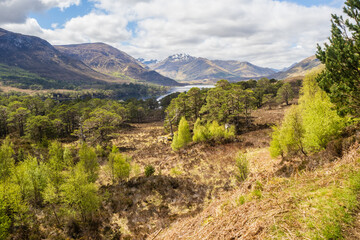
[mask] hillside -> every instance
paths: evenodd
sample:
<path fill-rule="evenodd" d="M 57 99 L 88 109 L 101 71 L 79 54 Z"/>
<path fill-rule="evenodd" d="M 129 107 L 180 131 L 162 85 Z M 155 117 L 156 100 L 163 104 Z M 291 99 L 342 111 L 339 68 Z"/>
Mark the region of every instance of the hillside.
<path fill-rule="evenodd" d="M 68 88 L 74 86 L 79 86 L 84 87 L 92 85 L 93 86 L 98 84 L 103 85 L 104 81 L 111 82 L 125 82 L 123 79 L 119 79 L 105 75 L 95 71 L 80 61 L 60 52 L 49 43 L 41 38 L 19 34 L 0 29 L 0 62 L 2 65 L 2 69 L 8 69 L 4 73 L 2 70 L 2 81 L 6 81 L 12 85 L 29 86 L 34 84 L 38 84 L 46 88 Z M 44 85 L 38 82 L 19 80 L 18 75 L 18 71 L 27 71 L 30 75 L 35 76 L 53 84 Z"/>
<path fill-rule="evenodd" d="M 65 45 L 59 46 L 55 46 L 57 50 L 81 61 L 97 71 L 114 77 L 118 77 L 133 81 L 135 80 L 140 82 L 151 83 L 168 86 L 174 86 L 179 85 L 177 82 L 167 77 L 165 77 L 154 71 L 146 69 L 145 66 L 129 55 L 113 47 L 103 43 L 86 43 L 88 44 Z"/>
<path fill-rule="evenodd" d="M 320 61 L 315 57 L 317 56 L 312 56 L 305 59 L 300 62 L 293 65 L 288 69 L 287 70 L 276 73 L 269 76 L 269 78 L 273 78 L 281 80 L 283 79 L 299 77 L 303 77 L 310 71 L 321 66 L 321 65 Z"/>
<path fill-rule="evenodd" d="M 204 58 L 199 58 L 184 54 L 177 54 L 170 56 L 164 60 L 155 64 L 150 64 L 149 67 L 157 71 L 161 74 L 182 82 L 187 82 L 195 80 L 206 82 L 206 81 L 215 82 L 220 79 L 226 79 L 230 81 L 236 81 L 270 75 L 275 73 L 273 69 L 259 67 L 247 62 L 233 61 L 211 60 Z"/>

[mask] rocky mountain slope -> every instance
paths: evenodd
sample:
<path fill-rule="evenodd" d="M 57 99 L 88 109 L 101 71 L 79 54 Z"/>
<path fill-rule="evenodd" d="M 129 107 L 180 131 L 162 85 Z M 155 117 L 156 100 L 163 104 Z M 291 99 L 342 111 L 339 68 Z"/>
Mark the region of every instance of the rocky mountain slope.
<path fill-rule="evenodd" d="M 149 65 L 149 67 L 155 70 L 161 74 L 179 81 L 186 82 L 197 80 L 209 80 L 215 82 L 220 79 L 227 79 L 230 81 L 236 81 L 270 75 L 275 73 L 275 71 L 271 69 L 258 67 L 248 62 L 233 61 L 211 60 L 204 58 L 199 58 L 184 54 L 175 54 L 158 63 Z"/>
<path fill-rule="evenodd" d="M 276 73 L 270 76 L 269 77 L 269 78 L 273 78 L 281 80 L 284 79 L 298 77 L 304 77 L 306 73 L 316 68 L 322 67 L 321 66 L 321 62 L 317 59 L 315 55 L 305 59 L 300 62 L 293 65 L 289 68 L 287 70 Z"/>
<path fill-rule="evenodd" d="M 130 80 L 134 80 L 142 82 L 153 83 L 168 86 L 180 85 L 177 82 L 167 77 L 165 77 L 154 71 L 146 69 L 145 65 L 144 65 L 129 55 L 113 47 L 103 43 L 86 43 L 88 44 L 65 45 L 59 46 L 55 46 L 59 51 L 83 62 L 95 70 L 101 73 Z"/>
<path fill-rule="evenodd" d="M 105 81 L 110 82 L 122 82 L 122 80 L 99 73 L 92 69 L 82 62 L 58 51 L 49 42 L 37 37 L 24 35 L 0 29 L 0 63 L 8 69 L 10 69 L 2 79 L 7 81 L 11 78 L 11 81 L 16 81 L 15 77 L 8 73 L 12 71 L 24 70 L 39 77 L 66 87 L 67 85 L 81 86 L 97 84 L 101 84 Z"/>

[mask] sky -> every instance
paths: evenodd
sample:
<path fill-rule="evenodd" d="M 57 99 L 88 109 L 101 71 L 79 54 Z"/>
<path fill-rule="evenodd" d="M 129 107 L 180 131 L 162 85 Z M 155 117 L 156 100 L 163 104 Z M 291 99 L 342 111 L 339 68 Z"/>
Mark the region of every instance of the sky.
<path fill-rule="evenodd" d="M 176 53 L 185 53 L 197 57 L 204 57 L 210 59 L 247 61 L 260 66 L 280 69 L 291 65 L 305 58 L 315 54 L 317 45 L 325 42 L 330 34 L 330 21 L 332 13 L 342 14 L 343 0 L 210 0 L 0 0 L 0 27 L 7 30 L 40 37 L 55 45 L 95 42 L 103 42 L 111 45 L 127 53 L 136 58 L 153 59 L 161 60 Z"/>

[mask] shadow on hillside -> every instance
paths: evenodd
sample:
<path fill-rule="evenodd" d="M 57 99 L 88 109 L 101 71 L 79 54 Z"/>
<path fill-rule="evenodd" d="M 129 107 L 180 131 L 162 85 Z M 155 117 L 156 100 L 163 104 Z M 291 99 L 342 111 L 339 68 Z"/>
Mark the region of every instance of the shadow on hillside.
<path fill-rule="evenodd" d="M 131 179 L 127 182 L 122 182 L 117 185 L 107 186 L 101 187 L 100 191 L 109 193 L 109 197 L 104 206 L 109 215 L 115 214 L 119 214 L 119 218 L 127 220 L 127 225 L 130 231 L 136 239 L 144 239 L 148 234 L 157 229 L 163 228 L 167 226 L 177 218 L 191 216 L 201 211 L 209 186 L 196 184 L 191 179 L 183 178 L 176 178 L 168 176 L 158 175 L 147 177 L 143 176 Z"/>

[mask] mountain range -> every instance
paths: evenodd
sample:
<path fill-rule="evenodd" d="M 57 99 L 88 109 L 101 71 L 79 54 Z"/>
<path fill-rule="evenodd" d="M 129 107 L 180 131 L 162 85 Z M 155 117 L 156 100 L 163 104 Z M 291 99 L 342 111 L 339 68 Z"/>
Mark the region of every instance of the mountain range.
<path fill-rule="evenodd" d="M 276 73 L 273 69 L 259 67 L 248 62 L 243 62 L 231 60 L 227 61 L 219 60 L 211 60 L 204 58 L 191 56 L 187 54 L 175 54 L 160 62 L 148 64 L 150 68 L 155 70 L 161 74 L 168 77 L 184 83 L 190 81 L 215 82 L 220 79 L 226 79 L 230 81 L 238 81 L 252 78 L 256 78 L 270 75 Z"/>
<path fill-rule="evenodd" d="M 68 45 L 56 46 L 54 47 L 62 53 L 84 62 L 88 66 L 97 71 L 104 74 L 129 80 L 133 80 L 146 83 L 151 83 L 168 86 L 174 86 L 179 84 L 177 82 L 167 77 L 162 76 L 157 72 L 146 68 L 145 66 L 129 55 L 113 47 L 103 43 L 87 43 L 85 44 Z"/>
<path fill-rule="evenodd" d="M 104 43 L 92 43 L 69 45 L 53 46 L 41 38 L 14 33 L 0 28 L 0 80 L 3 84 L 23 88 L 39 87 L 44 88 L 82 88 L 102 86 L 113 83 L 149 83 L 167 86 L 175 86 L 183 84 L 200 83 L 214 83 L 220 79 L 226 79 L 232 82 L 250 79 L 257 79 L 263 77 L 282 79 L 304 76 L 307 71 L 320 66 L 319 62 L 314 55 L 280 72 L 273 69 L 259 67 L 248 62 L 216 60 L 211 60 L 204 58 L 191 56 L 187 54 L 175 54 L 161 61 L 154 60 L 146 61 L 141 58 L 137 60 L 126 53 Z"/>
<path fill-rule="evenodd" d="M 24 88 L 40 85 L 44 88 L 54 88 L 95 87 L 112 83 L 127 83 L 135 81 L 146 83 L 154 83 L 166 86 L 175 86 L 180 84 L 175 81 L 163 76 L 154 71 L 146 69 L 143 65 L 128 55 L 106 44 L 91 44 L 63 46 L 59 46 L 55 47 L 41 38 L 14 33 L 0 28 L 0 80 L 8 85 Z"/>

